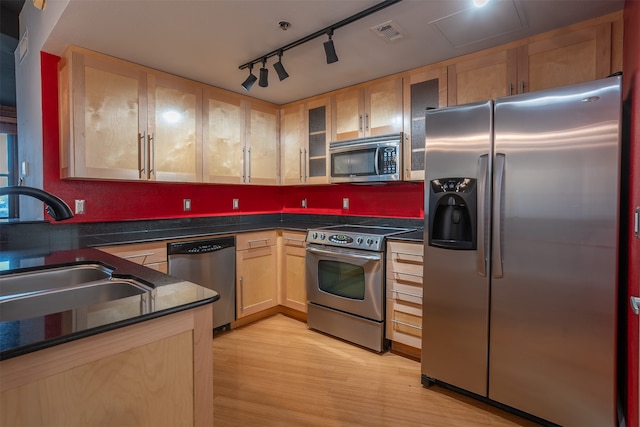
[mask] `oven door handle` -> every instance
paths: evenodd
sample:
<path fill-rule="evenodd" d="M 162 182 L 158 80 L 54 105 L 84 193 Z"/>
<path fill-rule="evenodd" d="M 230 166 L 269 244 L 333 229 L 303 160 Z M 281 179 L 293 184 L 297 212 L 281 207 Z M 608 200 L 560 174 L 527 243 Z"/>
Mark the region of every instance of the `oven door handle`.
<path fill-rule="evenodd" d="M 357 253 L 349 251 L 337 250 L 328 250 L 320 249 L 313 247 L 307 247 L 306 250 L 311 253 L 328 255 L 335 256 L 344 256 L 357 259 L 362 259 L 366 260 L 377 261 L 381 260 L 381 256 L 376 254 L 370 254 L 364 255 Z"/>

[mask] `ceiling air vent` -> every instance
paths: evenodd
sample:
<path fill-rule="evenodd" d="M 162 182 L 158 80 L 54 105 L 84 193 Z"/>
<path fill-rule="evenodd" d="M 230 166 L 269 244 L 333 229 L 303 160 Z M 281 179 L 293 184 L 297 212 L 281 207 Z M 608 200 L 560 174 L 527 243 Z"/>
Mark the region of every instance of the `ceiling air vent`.
<path fill-rule="evenodd" d="M 405 37 L 405 33 L 400 26 L 396 23 L 392 21 L 388 21 L 370 28 L 371 30 L 383 39 L 388 42 L 394 42 L 401 39 Z"/>

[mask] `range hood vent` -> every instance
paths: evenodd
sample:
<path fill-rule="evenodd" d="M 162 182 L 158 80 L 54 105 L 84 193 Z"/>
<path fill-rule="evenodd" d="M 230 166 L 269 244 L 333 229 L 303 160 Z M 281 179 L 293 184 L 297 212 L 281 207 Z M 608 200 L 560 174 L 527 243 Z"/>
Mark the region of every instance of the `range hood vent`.
<path fill-rule="evenodd" d="M 398 24 L 390 20 L 383 23 L 370 28 L 373 32 L 383 39 L 388 42 L 394 42 L 401 39 L 405 37 L 406 33 Z"/>

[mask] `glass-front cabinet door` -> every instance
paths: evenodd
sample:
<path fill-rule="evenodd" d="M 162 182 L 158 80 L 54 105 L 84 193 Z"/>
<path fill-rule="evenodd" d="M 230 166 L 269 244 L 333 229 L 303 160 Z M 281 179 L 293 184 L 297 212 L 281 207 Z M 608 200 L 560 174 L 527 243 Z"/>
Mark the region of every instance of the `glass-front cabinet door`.
<path fill-rule="evenodd" d="M 404 159 L 404 180 L 424 181 L 425 171 L 425 110 L 446 106 L 447 99 L 446 95 L 447 87 L 447 69 L 442 67 L 428 70 L 417 71 L 405 78 L 405 97 L 404 116 L 405 124 Z"/>

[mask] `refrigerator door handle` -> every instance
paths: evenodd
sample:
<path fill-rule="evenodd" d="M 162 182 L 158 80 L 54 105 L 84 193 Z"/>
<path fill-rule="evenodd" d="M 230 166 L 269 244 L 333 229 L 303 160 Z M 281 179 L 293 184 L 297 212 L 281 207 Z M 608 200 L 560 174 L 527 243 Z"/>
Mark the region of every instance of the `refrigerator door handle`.
<path fill-rule="evenodd" d="M 503 203 L 504 191 L 504 181 L 506 157 L 504 153 L 497 153 L 494 160 L 495 164 L 495 177 L 494 200 L 493 213 L 495 220 L 492 230 L 493 234 L 493 248 L 495 248 L 492 259 L 492 276 L 495 278 L 503 278 L 503 258 L 502 254 L 503 244 L 503 237 L 502 237 L 504 213 Z"/>
<path fill-rule="evenodd" d="M 489 210 L 489 206 L 487 198 L 489 192 L 487 192 L 487 183 L 489 179 L 488 175 L 489 171 L 488 164 L 488 154 L 478 157 L 478 190 L 477 201 L 478 199 L 477 211 L 478 215 L 477 220 L 477 253 L 476 262 L 477 272 L 480 276 L 487 277 L 487 255 L 488 250 L 487 245 L 488 240 L 486 234 L 488 228 Z"/>
<path fill-rule="evenodd" d="M 633 311 L 636 315 L 640 314 L 640 298 L 638 297 L 632 297 L 634 296 L 630 297 L 630 303 Z"/>

